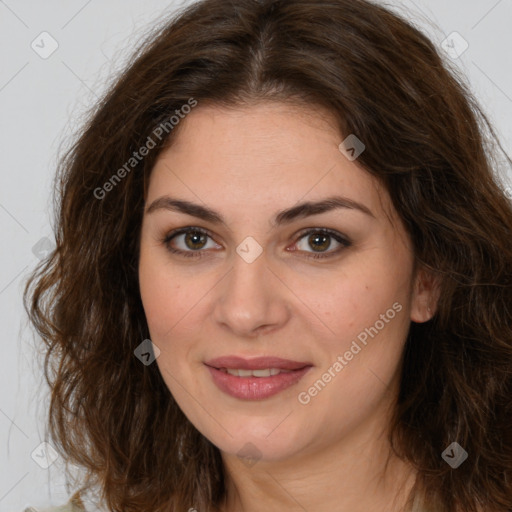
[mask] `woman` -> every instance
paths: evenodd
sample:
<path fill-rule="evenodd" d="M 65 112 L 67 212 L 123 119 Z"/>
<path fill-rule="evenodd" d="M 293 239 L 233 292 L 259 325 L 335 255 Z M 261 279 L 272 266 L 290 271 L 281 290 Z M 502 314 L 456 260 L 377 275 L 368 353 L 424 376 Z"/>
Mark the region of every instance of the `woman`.
<path fill-rule="evenodd" d="M 282 510 L 502 512 L 512 510 L 512 403 L 512 208 L 501 186 L 488 140 L 495 133 L 464 85 L 445 67 L 433 43 L 394 13 L 364 0 L 204 1 L 191 5 L 142 46 L 140 52 L 97 109 L 60 168 L 57 249 L 32 278 L 25 289 L 27 312 L 48 347 L 47 378 L 53 392 L 48 420 L 52 437 L 65 460 L 84 469 L 80 491 L 97 488 L 108 511 L 232 511 Z"/>

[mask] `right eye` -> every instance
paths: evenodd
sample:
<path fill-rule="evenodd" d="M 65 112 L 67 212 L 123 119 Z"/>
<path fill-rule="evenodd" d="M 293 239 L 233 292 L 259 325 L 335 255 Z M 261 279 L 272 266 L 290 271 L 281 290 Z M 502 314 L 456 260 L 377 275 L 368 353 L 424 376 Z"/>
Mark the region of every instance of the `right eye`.
<path fill-rule="evenodd" d="M 201 228 L 195 227 L 188 227 L 175 230 L 166 235 L 162 242 L 171 253 L 186 257 L 199 258 L 204 256 L 202 250 L 206 248 L 207 239 L 211 237 L 207 231 Z M 181 248 L 174 247 L 173 242 L 176 244 L 175 240 L 181 241 Z M 220 247 L 217 244 L 216 247 Z"/>

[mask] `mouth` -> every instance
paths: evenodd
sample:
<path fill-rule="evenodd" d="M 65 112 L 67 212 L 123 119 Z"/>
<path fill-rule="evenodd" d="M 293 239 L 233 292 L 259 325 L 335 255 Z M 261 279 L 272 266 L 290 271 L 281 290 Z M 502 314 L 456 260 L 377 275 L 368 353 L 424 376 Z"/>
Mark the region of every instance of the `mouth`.
<path fill-rule="evenodd" d="M 276 368 L 271 368 L 255 370 L 238 369 L 224 368 L 216 368 L 216 369 L 234 376 L 245 378 L 250 377 L 258 377 L 256 378 L 268 377 L 277 375 L 281 373 L 289 373 L 295 370 L 287 370 Z"/>
<path fill-rule="evenodd" d="M 246 400 L 263 400 L 279 393 L 299 382 L 312 366 L 310 362 L 301 362 L 273 357 L 264 357 L 249 359 L 233 356 L 229 356 L 211 360 L 204 363 L 209 371 L 216 386 L 223 392 L 235 398 Z"/>

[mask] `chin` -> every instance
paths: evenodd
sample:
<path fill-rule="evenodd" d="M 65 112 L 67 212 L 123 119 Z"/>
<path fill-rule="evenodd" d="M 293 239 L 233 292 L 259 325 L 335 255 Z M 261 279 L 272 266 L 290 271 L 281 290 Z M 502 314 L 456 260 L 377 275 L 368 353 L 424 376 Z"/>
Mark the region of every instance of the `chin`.
<path fill-rule="evenodd" d="M 260 418 L 252 422 L 245 420 L 243 427 L 239 422 L 236 426 L 232 423 L 225 425 L 226 430 L 233 434 L 233 438 L 226 431 L 211 433 L 203 433 L 220 451 L 227 455 L 235 456 L 245 459 L 252 459 L 272 462 L 284 460 L 295 454 L 304 441 L 300 436 L 300 432 L 294 433 L 289 427 L 278 432 L 279 428 L 275 429 L 283 418 L 277 421 L 273 418 L 266 421 Z"/>

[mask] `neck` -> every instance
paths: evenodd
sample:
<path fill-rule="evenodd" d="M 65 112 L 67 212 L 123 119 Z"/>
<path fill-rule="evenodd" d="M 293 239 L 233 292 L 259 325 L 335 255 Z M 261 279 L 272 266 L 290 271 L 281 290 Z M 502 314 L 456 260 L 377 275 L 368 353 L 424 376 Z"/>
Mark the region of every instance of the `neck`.
<path fill-rule="evenodd" d="M 397 512 L 403 510 L 415 479 L 415 473 L 410 466 L 392 455 L 385 433 L 369 427 L 363 436 L 360 430 L 349 438 L 345 438 L 334 445 L 330 444 L 323 447 L 317 445 L 309 451 L 305 450 L 284 460 L 276 461 L 258 461 L 253 467 L 248 467 L 236 457 L 223 454 L 227 478 L 227 498 L 221 512 L 258 512 L 262 510 L 282 510 L 302 512 L 306 510 L 348 512 Z"/>

